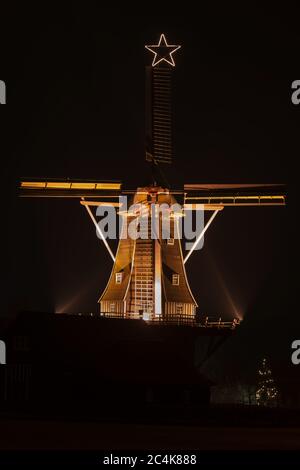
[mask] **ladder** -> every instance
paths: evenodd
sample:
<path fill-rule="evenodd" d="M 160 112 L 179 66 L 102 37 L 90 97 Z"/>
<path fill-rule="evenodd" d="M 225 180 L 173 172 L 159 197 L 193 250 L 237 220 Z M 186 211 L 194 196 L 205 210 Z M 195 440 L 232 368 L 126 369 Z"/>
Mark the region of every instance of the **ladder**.
<path fill-rule="evenodd" d="M 153 293 L 154 269 L 154 241 L 151 237 L 151 219 L 147 219 L 147 224 L 143 222 L 140 226 L 140 231 L 141 237 L 136 240 L 133 271 L 131 280 L 130 295 L 129 312 L 138 315 L 142 314 L 147 319 L 151 319 L 154 313 L 153 302 L 154 298 Z"/>

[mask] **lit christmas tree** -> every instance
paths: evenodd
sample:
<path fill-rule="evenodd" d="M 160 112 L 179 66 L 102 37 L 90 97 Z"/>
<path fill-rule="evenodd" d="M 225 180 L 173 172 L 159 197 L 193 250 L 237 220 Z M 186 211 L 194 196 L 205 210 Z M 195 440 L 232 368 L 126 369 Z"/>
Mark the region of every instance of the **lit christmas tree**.
<path fill-rule="evenodd" d="M 266 358 L 263 358 L 261 366 L 258 372 L 259 376 L 258 381 L 258 387 L 256 393 L 256 401 L 258 406 L 273 407 L 278 405 L 279 396 L 279 392 L 274 382 L 271 369 Z"/>

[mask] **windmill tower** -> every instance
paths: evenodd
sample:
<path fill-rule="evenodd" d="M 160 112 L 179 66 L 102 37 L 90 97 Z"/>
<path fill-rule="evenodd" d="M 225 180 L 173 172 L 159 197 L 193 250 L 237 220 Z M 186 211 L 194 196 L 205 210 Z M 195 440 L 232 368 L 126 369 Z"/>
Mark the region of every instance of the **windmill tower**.
<path fill-rule="evenodd" d="M 146 320 L 164 319 L 170 321 L 176 320 L 194 321 L 197 304 L 192 294 L 186 275 L 179 231 L 179 219 L 181 215 L 176 211 L 172 211 L 172 207 L 177 207 L 176 200 L 169 190 L 158 186 L 151 186 L 144 188 L 139 188 L 133 197 L 133 206 L 137 210 L 122 212 L 123 223 L 122 232 L 112 272 L 106 288 L 100 299 L 100 311 L 104 316 L 121 315 L 127 318 L 137 318 L 141 317 Z M 124 233 L 130 224 L 135 224 L 139 230 L 139 238 L 133 240 Z M 160 207 L 171 207 L 167 214 L 160 210 Z M 169 229 L 167 234 L 164 230 L 164 225 Z"/>
<path fill-rule="evenodd" d="M 77 198 L 86 209 L 107 249 L 113 261 L 113 267 L 106 287 L 99 300 L 100 314 L 105 317 L 117 317 L 127 319 L 141 318 L 153 322 L 182 323 L 195 324 L 197 303 L 190 289 L 185 268 L 186 263 L 203 238 L 204 234 L 218 213 L 226 207 L 271 206 L 285 206 L 285 196 L 282 185 L 240 184 L 184 184 L 182 189 L 173 191 L 166 182 L 161 167 L 172 163 L 172 138 L 171 87 L 175 64 L 173 55 L 181 46 L 168 44 L 165 35 L 162 33 L 157 44 L 146 46 L 147 50 L 153 54 L 152 64 L 146 67 L 146 158 L 151 168 L 152 177 L 148 186 L 138 188 L 134 191 L 122 187 L 121 182 L 97 180 L 79 180 L 23 179 L 20 184 L 20 195 L 24 197 L 52 197 Z M 121 220 L 121 231 L 117 251 L 114 255 L 91 209 L 100 206 L 109 206 L 116 209 Z M 184 255 L 182 250 L 180 225 L 187 212 L 200 210 L 211 215 L 196 237 L 189 251 Z M 121 200 L 122 195 L 127 197 L 127 204 L 125 208 Z M 134 235 L 129 235 L 129 228 L 133 230 Z"/>

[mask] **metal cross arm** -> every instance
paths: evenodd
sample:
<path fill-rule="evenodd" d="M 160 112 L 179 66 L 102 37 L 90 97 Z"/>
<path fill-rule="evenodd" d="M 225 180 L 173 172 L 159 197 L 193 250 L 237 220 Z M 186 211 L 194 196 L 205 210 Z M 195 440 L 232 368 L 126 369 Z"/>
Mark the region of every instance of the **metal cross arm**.
<path fill-rule="evenodd" d="M 111 198 L 118 197 L 121 191 L 122 185 L 119 181 L 89 180 L 64 179 L 36 178 L 23 178 L 19 185 L 19 195 L 22 197 L 43 197 L 76 198 L 87 197 L 100 198 Z"/>
<path fill-rule="evenodd" d="M 203 237 L 206 231 L 216 216 L 218 212 L 226 206 L 236 207 L 259 206 L 285 206 L 286 202 L 286 193 L 284 185 L 272 184 L 184 184 L 185 198 L 184 209 L 196 210 L 198 205 L 203 205 L 203 210 L 212 210 L 214 211 L 207 223 L 196 239 L 191 249 L 186 256 L 184 260 L 185 264 Z"/>
<path fill-rule="evenodd" d="M 206 231 L 216 216 L 219 211 L 223 209 L 223 207 L 215 210 L 202 230 L 196 239 L 190 250 L 184 259 L 184 264 L 185 264 L 203 237 Z"/>
<path fill-rule="evenodd" d="M 241 206 L 283 206 L 286 204 L 286 190 L 285 185 L 281 184 L 184 184 L 185 198 L 185 203 L 190 204 L 195 203 L 207 205 L 212 205 L 221 204 L 224 206 L 240 207 Z"/>
<path fill-rule="evenodd" d="M 95 226 L 98 234 L 99 234 L 114 263 L 115 257 L 104 236 L 89 206 L 108 206 L 119 207 L 120 203 L 114 201 L 121 193 L 121 183 L 116 181 L 82 180 L 58 179 L 48 179 L 27 178 L 20 181 L 19 188 L 19 195 L 22 197 L 49 198 L 74 198 L 81 199 L 80 203 L 85 207 Z M 85 196 L 104 199 L 101 201 L 84 201 Z"/>
<path fill-rule="evenodd" d="M 85 207 L 92 221 L 95 226 L 97 233 L 99 234 L 113 261 L 114 263 L 115 261 L 115 257 L 101 229 L 97 223 L 97 222 L 89 206 L 89 203 L 92 201 L 88 201 L 87 204 L 82 197 L 82 199 L 81 204 Z"/>

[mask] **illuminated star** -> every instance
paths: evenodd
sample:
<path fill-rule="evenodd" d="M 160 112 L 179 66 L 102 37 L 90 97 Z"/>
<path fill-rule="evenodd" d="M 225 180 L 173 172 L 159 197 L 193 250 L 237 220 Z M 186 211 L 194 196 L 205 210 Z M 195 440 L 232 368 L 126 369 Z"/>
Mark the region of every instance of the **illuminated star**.
<path fill-rule="evenodd" d="M 175 63 L 173 58 L 173 54 L 182 46 L 178 45 L 170 45 L 168 44 L 164 34 L 161 34 L 160 37 L 159 41 L 157 45 L 148 45 L 144 46 L 155 55 L 154 56 L 152 63 L 153 67 L 164 61 L 166 62 L 170 65 L 174 67 Z"/>

